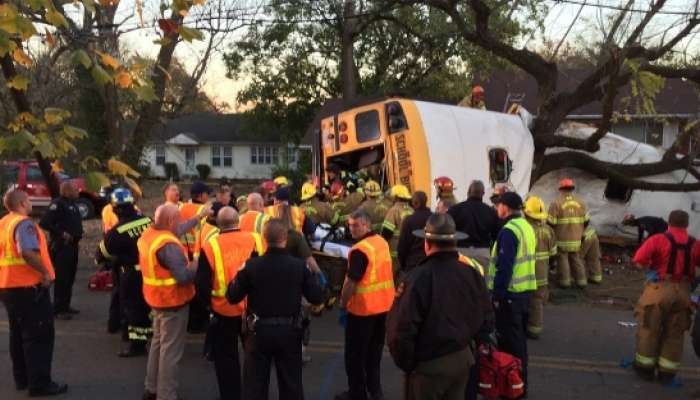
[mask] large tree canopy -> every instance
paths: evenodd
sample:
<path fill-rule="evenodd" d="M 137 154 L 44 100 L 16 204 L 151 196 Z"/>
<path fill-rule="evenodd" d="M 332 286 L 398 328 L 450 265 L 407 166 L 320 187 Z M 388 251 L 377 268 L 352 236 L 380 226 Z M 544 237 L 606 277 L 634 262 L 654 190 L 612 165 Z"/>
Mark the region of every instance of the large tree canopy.
<path fill-rule="evenodd" d="M 254 126 L 264 129 L 279 128 L 293 141 L 306 128 L 316 110 L 325 99 L 339 97 L 352 101 L 355 97 L 399 93 L 414 97 L 456 102 L 470 89 L 472 72 L 485 70 L 499 65 L 499 59 L 491 56 L 490 52 L 461 39 L 444 14 L 428 7 L 405 7 L 380 1 L 321 0 L 312 2 L 300 0 L 273 0 L 265 10 L 265 18 L 250 28 L 242 39 L 235 42 L 225 57 L 230 77 L 241 79 L 245 84 L 238 96 L 239 103 L 253 105 Z M 507 43 L 523 32 L 520 24 L 510 19 L 504 13 L 499 20 L 499 39 Z"/>

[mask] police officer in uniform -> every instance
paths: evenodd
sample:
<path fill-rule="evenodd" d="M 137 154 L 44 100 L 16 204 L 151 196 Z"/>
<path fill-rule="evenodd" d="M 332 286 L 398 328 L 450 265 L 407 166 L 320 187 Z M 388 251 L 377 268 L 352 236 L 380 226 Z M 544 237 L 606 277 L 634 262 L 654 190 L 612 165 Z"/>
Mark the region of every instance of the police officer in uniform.
<path fill-rule="evenodd" d="M 118 223 L 109 231 L 104 239 L 100 244 L 96 260 L 100 262 L 109 262 L 113 269 L 119 269 L 119 297 L 126 320 L 122 327 L 122 348 L 117 355 L 121 357 L 132 357 L 146 354 L 146 344 L 152 333 L 151 322 L 149 318 L 150 308 L 143 297 L 141 272 L 137 242 L 141 235 L 152 223 L 150 218 L 142 216 L 136 209 L 134 205 L 134 198 L 129 190 L 120 188 L 111 193 L 111 199 L 114 211 L 118 217 Z"/>
<path fill-rule="evenodd" d="M 456 231 L 454 222 L 448 214 L 433 214 L 428 219 L 424 230 L 414 230 L 413 234 L 423 239 L 427 255 L 397 288 L 396 299 L 387 317 L 387 342 L 395 362 L 406 374 L 406 399 L 464 399 L 470 368 L 476 361 L 471 346 L 481 331 L 490 327 L 493 314 L 490 297 L 479 268 L 473 260 L 457 253 L 456 242 L 467 235 Z"/>
<path fill-rule="evenodd" d="M 79 314 L 78 310 L 71 307 L 72 289 L 76 277 L 79 249 L 78 244 L 83 235 L 82 218 L 75 201 L 79 196 L 78 190 L 72 182 L 68 181 L 62 183 L 60 189 L 60 197 L 52 201 L 47 211 L 43 216 L 40 222 L 40 226 L 50 233 L 50 247 L 51 258 L 56 271 L 56 278 L 54 290 L 54 311 L 57 319 L 68 320 L 75 314 Z"/>
<path fill-rule="evenodd" d="M 0 299 L 6 308 L 9 322 L 10 352 L 15 388 L 20 391 L 28 388 L 30 396 L 44 396 L 61 394 L 67 392 L 67 384 L 52 382 L 51 367 L 54 343 L 54 320 L 49 288 L 55 278 L 53 268 L 44 234 L 28 216 L 31 212 L 32 206 L 26 193 L 18 190 L 12 190 L 4 196 L 4 204 L 9 213 L 0 220 L 0 288 Z"/>
<path fill-rule="evenodd" d="M 529 315 L 529 305 L 530 297 L 537 289 L 535 258 L 537 238 L 533 229 L 521 214 L 523 203 L 521 198 L 516 192 L 505 192 L 496 201 L 496 210 L 503 224 L 492 250 L 488 272 L 486 277 L 487 287 L 491 290 L 495 312 L 496 332 L 499 348 L 519 358 L 522 363 L 523 380 L 525 384 L 525 393 L 527 393 L 527 375 L 528 357 L 526 332 Z"/>
<path fill-rule="evenodd" d="M 221 400 L 237 400 L 241 398 L 241 372 L 238 354 L 238 338 L 241 333 L 242 314 L 245 308 L 245 303 L 230 304 L 225 298 L 227 283 L 234 279 L 240 269 L 247 260 L 262 253 L 261 238 L 255 233 L 241 231 L 238 227 L 239 219 L 238 214 L 232 207 L 224 207 L 219 210 L 216 223 L 219 228 L 219 234 L 211 238 L 203 244 L 203 256 L 200 257 L 196 280 L 197 286 L 197 293 L 203 304 L 208 304 L 212 315 L 208 332 L 208 352 L 214 363 Z"/>
<path fill-rule="evenodd" d="M 229 285 L 226 296 L 230 303 L 237 304 L 247 297 L 247 317 L 245 327 L 244 399 L 260 399 L 267 398 L 271 363 L 275 363 L 279 392 L 282 399 L 303 399 L 302 374 L 302 354 L 301 350 L 302 330 L 300 313 L 302 295 L 312 304 L 319 304 L 322 300 L 321 289 L 305 262 L 290 255 L 285 250 L 288 228 L 280 220 L 272 219 L 265 225 L 264 235 L 268 248 L 264 255 L 249 260 Z"/>

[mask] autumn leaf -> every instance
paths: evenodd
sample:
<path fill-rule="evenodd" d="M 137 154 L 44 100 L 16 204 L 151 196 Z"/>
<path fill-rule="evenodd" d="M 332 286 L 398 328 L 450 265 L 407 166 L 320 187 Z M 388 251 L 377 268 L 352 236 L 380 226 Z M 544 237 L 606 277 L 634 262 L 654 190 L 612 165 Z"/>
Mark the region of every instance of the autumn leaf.
<path fill-rule="evenodd" d="M 4 57 L 7 54 L 14 51 L 18 47 L 15 41 L 11 39 L 9 35 L 3 31 L 0 31 L 0 57 Z"/>
<path fill-rule="evenodd" d="M 63 130 L 64 133 L 68 138 L 73 139 L 82 139 L 88 136 L 87 132 L 83 129 L 70 125 L 64 125 Z"/>
<path fill-rule="evenodd" d="M 96 51 L 96 52 L 100 57 L 100 62 L 105 66 L 110 68 L 114 70 L 117 70 L 121 65 L 117 59 L 108 54 L 100 52 L 101 51 Z"/>
<path fill-rule="evenodd" d="M 30 80 L 28 77 L 21 75 L 16 75 L 16 76 L 11 79 L 11 80 L 7 82 L 7 86 L 18 91 L 26 91 L 28 87 Z"/>
<path fill-rule="evenodd" d="M 107 164 L 108 170 L 112 173 L 116 175 L 124 176 L 125 177 L 129 175 L 137 178 L 141 176 L 137 171 L 132 168 L 127 164 L 120 161 L 112 157 Z"/>
<path fill-rule="evenodd" d="M 179 32 L 184 41 L 191 42 L 194 40 L 201 40 L 203 39 L 203 35 L 199 30 L 192 28 L 188 28 L 184 26 L 180 26 L 182 27 L 179 27 Z"/>
<path fill-rule="evenodd" d="M 77 50 L 73 52 L 72 56 L 72 60 L 74 64 L 79 64 L 83 65 L 84 68 L 89 69 L 92 65 L 92 60 L 89 55 L 85 51 L 81 49 L 82 50 Z"/>
<path fill-rule="evenodd" d="M 68 22 L 65 18 L 60 12 L 53 8 L 46 11 L 45 17 L 47 21 L 52 25 L 58 27 L 69 28 Z"/>
<path fill-rule="evenodd" d="M 100 86 L 102 86 L 112 81 L 112 77 L 100 66 L 98 64 L 94 64 L 90 71 L 91 75 L 96 83 Z"/>
<path fill-rule="evenodd" d="M 109 186 L 111 182 L 107 175 L 101 172 L 92 171 L 84 175 L 85 182 L 88 189 L 94 192 L 98 192 L 102 187 Z"/>
<path fill-rule="evenodd" d="M 65 119 L 70 118 L 71 114 L 69 111 L 63 109 L 57 108 L 53 108 L 49 107 L 44 110 L 44 120 L 50 125 L 57 125 L 62 123 Z"/>
<path fill-rule="evenodd" d="M 204 5 L 206 2 L 206 0 L 193 0 L 192 2 L 194 6 L 200 5 Z"/>
<path fill-rule="evenodd" d="M 115 76 L 115 82 L 119 88 L 123 89 L 127 89 L 131 87 L 133 83 L 131 76 L 128 72 L 122 71 Z"/>
<path fill-rule="evenodd" d="M 46 29 L 45 32 L 46 37 L 46 41 L 51 48 L 55 47 L 56 43 L 56 41 L 54 37 L 48 29 Z"/>
<path fill-rule="evenodd" d="M 169 19 L 159 19 L 158 22 L 159 27 L 167 36 L 172 35 L 178 32 L 178 27 L 177 23 Z"/>
<path fill-rule="evenodd" d="M 145 102 L 150 103 L 158 99 L 152 86 L 148 84 L 144 84 L 146 85 L 141 85 L 137 86 L 132 89 L 139 99 L 141 101 Z"/>
<path fill-rule="evenodd" d="M 101 161 L 94 156 L 86 156 L 80 163 L 80 168 L 83 170 L 89 170 L 91 165 L 96 168 L 100 168 L 101 166 Z"/>
<path fill-rule="evenodd" d="M 13 59 L 19 64 L 26 67 L 30 67 L 32 65 L 32 61 L 30 57 L 20 48 L 15 48 L 15 49 L 12 54 Z"/>
<path fill-rule="evenodd" d="M 143 197 L 143 192 L 142 190 L 136 181 L 124 175 L 123 179 L 135 197 L 139 198 Z"/>

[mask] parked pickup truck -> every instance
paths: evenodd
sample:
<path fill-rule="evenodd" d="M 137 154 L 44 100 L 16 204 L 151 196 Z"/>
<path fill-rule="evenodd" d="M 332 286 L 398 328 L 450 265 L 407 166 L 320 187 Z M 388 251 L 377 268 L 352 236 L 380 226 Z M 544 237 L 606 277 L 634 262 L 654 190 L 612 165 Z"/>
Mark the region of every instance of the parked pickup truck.
<path fill-rule="evenodd" d="M 8 161 L 0 162 L 0 188 L 12 189 L 18 188 L 27 192 L 33 207 L 38 208 L 44 208 L 48 206 L 51 200 L 48 188 L 41 173 L 40 169 L 36 161 L 24 160 L 26 161 Z M 72 177 L 60 171 L 59 177 L 62 182 L 69 180 L 73 182 L 80 191 L 80 198 L 76 201 L 83 219 L 93 218 L 102 208 L 106 204 L 105 200 L 87 189 L 85 181 L 82 177 Z"/>

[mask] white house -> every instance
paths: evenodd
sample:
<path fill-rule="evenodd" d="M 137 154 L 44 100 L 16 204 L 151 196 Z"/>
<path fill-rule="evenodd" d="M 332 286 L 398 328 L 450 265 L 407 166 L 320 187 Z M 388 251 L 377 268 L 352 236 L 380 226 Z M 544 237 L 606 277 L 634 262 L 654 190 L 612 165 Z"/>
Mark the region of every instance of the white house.
<path fill-rule="evenodd" d="M 198 113 L 176 118 L 154 128 L 151 141 L 144 154 L 144 161 L 150 166 L 151 174 L 158 177 L 166 177 L 165 163 L 176 163 L 180 176 L 198 176 L 196 165 L 203 164 L 211 166 L 210 178 L 251 179 L 260 179 L 269 178 L 274 167 L 288 162 L 292 166 L 296 165 L 300 151 L 308 151 L 311 147 L 304 145 L 297 147 L 281 143 L 277 135 L 261 135 L 244 131 L 242 122 L 243 118 L 240 114 L 222 114 Z"/>

